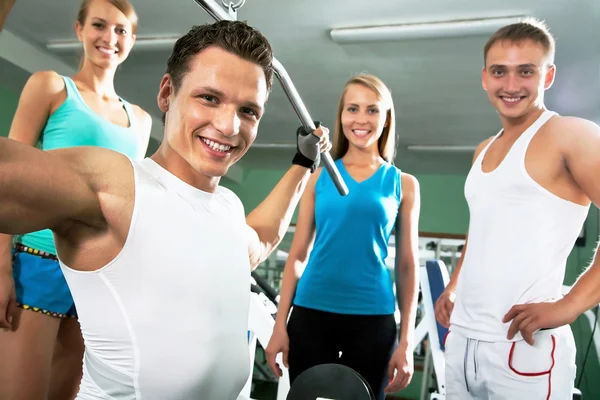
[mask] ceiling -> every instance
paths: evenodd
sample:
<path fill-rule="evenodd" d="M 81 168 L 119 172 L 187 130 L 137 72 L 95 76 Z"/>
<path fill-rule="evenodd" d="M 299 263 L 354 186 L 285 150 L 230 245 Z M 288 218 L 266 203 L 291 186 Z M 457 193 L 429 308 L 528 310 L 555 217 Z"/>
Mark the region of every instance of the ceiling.
<path fill-rule="evenodd" d="M 285 66 L 313 119 L 318 119 L 331 126 L 340 92 L 346 80 L 354 73 L 369 72 L 378 75 L 392 90 L 397 116 L 398 152 L 396 163 L 405 171 L 416 173 L 466 173 L 473 153 L 428 153 L 407 151 L 406 146 L 418 144 L 441 145 L 449 144 L 473 146 L 499 130 L 499 122 L 480 85 L 482 49 L 487 37 L 428 39 L 362 44 L 336 44 L 329 37 L 330 28 L 516 15 L 527 15 L 546 20 L 557 39 L 557 80 L 547 95 L 547 105 L 562 114 L 571 114 L 600 121 L 600 2 L 596 0 L 531 0 L 526 3 L 515 0 L 492 1 L 470 0 L 378 0 L 372 1 L 340 0 L 247 0 L 237 17 L 258 28 L 270 39 L 277 58 Z M 75 39 L 73 24 L 79 1 L 18 0 L 6 23 L 6 29 L 31 43 L 44 47 L 49 41 Z M 135 48 L 116 76 L 117 91 L 128 100 L 141 106 L 159 119 L 155 96 L 169 55 L 169 50 L 148 50 Z M 140 20 L 138 37 L 182 35 L 193 25 L 213 21 L 193 0 L 132 0 Z M 260 126 L 257 143 L 295 143 L 294 131 L 300 122 L 277 82 Z M 291 149 L 252 149 L 242 162 L 242 166 L 276 168 L 287 166 L 293 154 Z M 79 53 L 71 52 L 57 55 L 74 67 L 78 65 Z M 160 139 L 160 126 L 156 126 L 155 136 Z"/>

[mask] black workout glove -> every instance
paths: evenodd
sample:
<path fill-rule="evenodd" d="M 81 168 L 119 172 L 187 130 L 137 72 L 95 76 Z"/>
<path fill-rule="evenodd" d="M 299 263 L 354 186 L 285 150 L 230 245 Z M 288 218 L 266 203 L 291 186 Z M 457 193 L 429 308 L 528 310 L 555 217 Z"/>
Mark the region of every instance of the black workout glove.
<path fill-rule="evenodd" d="M 302 126 L 297 129 L 297 152 L 292 161 L 292 164 L 299 165 L 310 169 L 312 174 L 320 164 L 320 150 L 318 144 L 321 138 L 317 136 L 308 128 Z M 320 121 L 314 121 L 316 128 L 320 127 L 321 123 Z"/>

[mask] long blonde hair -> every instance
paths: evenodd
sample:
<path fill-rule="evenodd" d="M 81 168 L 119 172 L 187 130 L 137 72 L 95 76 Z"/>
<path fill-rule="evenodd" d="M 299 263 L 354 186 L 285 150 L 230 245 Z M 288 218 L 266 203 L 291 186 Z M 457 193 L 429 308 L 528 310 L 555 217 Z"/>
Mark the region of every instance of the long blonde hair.
<path fill-rule="evenodd" d="M 353 84 L 358 84 L 374 91 L 379 99 L 384 105 L 386 113 L 386 120 L 387 126 L 385 126 L 381 135 L 378 141 L 378 148 L 380 156 L 388 162 L 392 163 L 394 159 L 396 149 L 395 116 L 393 101 L 389 88 L 384 84 L 382 80 L 373 75 L 367 74 L 357 74 L 347 81 L 341 94 L 339 101 L 334 128 L 334 134 L 332 148 L 330 153 L 333 159 L 338 159 L 344 156 L 348 150 L 349 142 L 344 134 L 341 119 L 342 113 L 344 109 L 344 98 L 349 86 Z"/>
<path fill-rule="evenodd" d="M 104 0 L 109 2 L 113 6 L 123 13 L 130 22 L 132 26 L 132 30 L 131 34 L 135 35 L 137 31 L 138 22 L 138 18 L 133 6 L 129 0 Z M 88 15 L 89 7 L 93 0 L 83 0 L 78 11 L 76 20 L 82 28 L 84 26 Z M 79 65 L 79 69 L 83 68 L 85 56 L 83 54 L 80 59 Z"/>

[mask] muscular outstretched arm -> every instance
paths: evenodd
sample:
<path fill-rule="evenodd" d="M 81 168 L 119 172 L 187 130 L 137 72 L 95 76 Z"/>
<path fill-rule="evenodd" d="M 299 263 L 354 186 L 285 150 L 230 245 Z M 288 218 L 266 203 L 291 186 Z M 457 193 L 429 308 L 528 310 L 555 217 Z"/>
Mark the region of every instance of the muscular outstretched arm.
<path fill-rule="evenodd" d="M 26 83 L 19 98 L 19 103 L 12 122 L 8 137 L 15 140 L 31 146 L 35 146 L 39 139 L 42 130 L 51 112 L 53 101 L 60 92 L 64 90 L 64 81 L 58 74 L 52 71 L 38 71 L 31 76 Z M 10 255 L 12 246 L 12 236 L 0 234 L 0 268 L 12 270 L 11 259 Z"/>
<path fill-rule="evenodd" d="M 69 223 L 77 222 L 102 224 L 103 219 L 98 196 L 86 178 L 85 171 L 79 167 L 85 165 L 86 151 L 81 149 L 67 149 L 45 152 L 13 140 L 0 137 L 0 233 L 11 234 L 20 234 L 47 228 L 56 229 L 66 228 Z"/>

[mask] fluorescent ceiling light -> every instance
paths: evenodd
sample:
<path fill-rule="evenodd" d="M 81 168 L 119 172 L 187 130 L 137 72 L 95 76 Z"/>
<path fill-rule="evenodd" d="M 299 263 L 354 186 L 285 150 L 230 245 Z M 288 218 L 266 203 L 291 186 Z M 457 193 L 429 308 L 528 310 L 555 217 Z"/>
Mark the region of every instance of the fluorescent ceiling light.
<path fill-rule="evenodd" d="M 459 37 L 483 35 L 491 34 L 501 27 L 510 24 L 523 20 L 524 16 L 510 16 L 512 17 L 490 18 L 463 20 L 444 21 L 424 23 L 412 23 L 393 25 L 387 25 L 341 28 L 335 28 L 330 31 L 331 39 L 338 44 L 383 41 L 388 41 L 418 39 Z"/>
<path fill-rule="evenodd" d="M 408 145 L 407 148 L 408 151 L 419 152 L 448 152 L 463 153 L 467 152 L 470 153 L 475 152 L 476 146 L 461 145 Z"/>
<path fill-rule="evenodd" d="M 134 45 L 134 50 L 148 50 L 152 51 L 161 50 L 172 50 L 173 47 L 176 41 L 179 37 L 171 36 L 169 37 L 138 37 Z M 81 49 L 82 45 L 78 40 L 67 40 L 65 41 L 52 41 L 46 44 L 46 48 L 52 52 L 72 52 Z"/>

